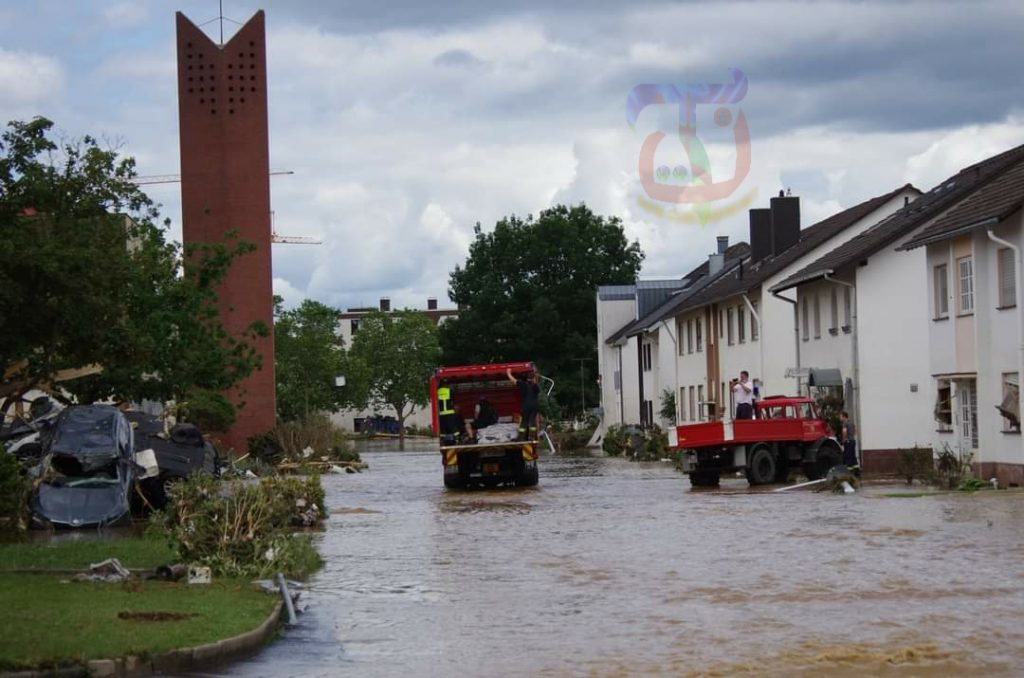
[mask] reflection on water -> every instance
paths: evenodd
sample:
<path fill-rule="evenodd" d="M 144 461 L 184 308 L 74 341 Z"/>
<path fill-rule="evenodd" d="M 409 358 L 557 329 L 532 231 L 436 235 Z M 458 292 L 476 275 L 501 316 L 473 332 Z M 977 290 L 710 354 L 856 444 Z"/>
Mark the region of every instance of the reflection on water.
<path fill-rule="evenodd" d="M 444 491 L 436 453 L 367 451 L 368 473 L 324 477 L 331 508 L 328 529 L 316 538 L 327 563 L 305 593 L 309 608 L 300 625 L 255 658 L 223 670 L 235 676 L 480 676 L 513 675 L 568 676 L 700 675 L 861 676 L 1015 675 L 1024 660 L 1024 539 L 1019 528 L 1024 517 L 1024 495 L 945 495 L 898 499 L 868 492 L 856 495 L 750 492 L 743 481 L 726 480 L 720 490 L 694 492 L 670 466 L 589 457 L 542 458 L 539 487 L 485 492 Z"/>

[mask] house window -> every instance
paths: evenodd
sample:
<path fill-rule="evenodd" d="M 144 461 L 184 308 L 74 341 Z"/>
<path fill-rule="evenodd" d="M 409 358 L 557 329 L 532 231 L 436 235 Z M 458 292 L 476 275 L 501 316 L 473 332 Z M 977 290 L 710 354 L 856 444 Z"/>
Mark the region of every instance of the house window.
<path fill-rule="evenodd" d="M 702 352 L 703 348 L 702 335 L 702 319 L 698 317 L 695 321 L 695 326 L 696 348 L 697 352 Z"/>
<path fill-rule="evenodd" d="M 684 321 L 679 317 L 676 322 L 677 351 L 680 356 L 684 355 L 685 347 L 682 339 L 684 332 Z"/>
<path fill-rule="evenodd" d="M 745 308 L 742 306 L 737 306 L 736 310 L 737 320 L 738 342 L 741 343 L 745 343 L 746 337 L 746 317 Z"/>
<path fill-rule="evenodd" d="M 844 287 L 844 323 L 842 329 L 844 333 L 850 333 L 852 329 L 852 289 L 848 287 Z"/>
<path fill-rule="evenodd" d="M 679 402 L 679 409 L 680 417 L 683 422 L 687 420 L 686 412 L 687 414 L 686 405 L 686 387 L 680 387 Z"/>
<path fill-rule="evenodd" d="M 933 272 L 934 315 L 934 319 L 947 318 L 949 313 L 948 267 L 945 263 L 934 267 Z"/>
<path fill-rule="evenodd" d="M 1019 397 L 1019 380 L 1017 372 L 1002 374 L 1002 401 L 998 408 L 1002 416 L 1003 426 L 1002 430 L 1008 432 L 1013 431 L 1020 432 Z"/>
<path fill-rule="evenodd" d="M 686 323 L 686 337 L 687 353 L 693 353 L 693 321 L 689 319 Z"/>
<path fill-rule="evenodd" d="M 758 309 L 758 302 L 751 302 L 752 307 L 751 316 L 751 341 L 757 341 L 759 337 L 759 325 L 757 317 Z"/>
<path fill-rule="evenodd" d="M 643 403 L 643 408 L 642 412 L 643 424 L 648 426 L 654 423 L 653 406 L 653 401 L 649 400 L 645 400 Z"/>
<path fill-rule="evenodd" d="M 725 335 L 725 313 L 724 309 L 719 309 L 719 328 L 720 332 L 719 334 L 721 340 Z"/>
<path fill-rule="evenodd" d="M 696 421 L 695 412 L 695 401 L 694 386 L 689 386 L 689 416 L 691 421 Z"/>
<path fill-rule="evenodd" d="M 808 299 L 806 295 L 802 298 L 802 340 L 806 342 L 809 338 L 809 318 Z"/>
<path fill-rule="evenodd" d="M 948 379 L 939 379 L 937 382 L 937 391 L 936 402 L 934 410 L 934 417 L 940 432 L 952 432 L 952 401 L 951 384 Z"/>
<path fill-rule="evenodd" d="M 646 372 L 652 370 L 652 352 L 650 343 L 644 343 L 642 346 L 642 369 Z"/>
<path fill-rule="evenodd" d="M 727 341 L 728 345 L 734 345 L 734 310 L 732 306 L 727 309 Z"/>
<path fill-rule="evenodd" d="M 359 330 L 360 326 L 360 320 L 356 318 L 352 318 L 350 322 L 351 334 L 353 335 Z"/>
<path fill-rule="evenodd" d="M 837 288 L 833 285 L 830 295 L 830 305 L 831 319 L 829 333 L 830 335 L 834 336 L 838 334 L 839 311 L 838 310 L 838 293 Z"/>
<path fill-rule="evenodd" d="M 615 370 L 613 376 L 613 386 L 615 392 L 621 391 L 621 371 Z"/>
<path fill-rule="evenodd" d="M 968 314 L 973 312 L 974 308 L 974 284 L 973 263 L 971 255 L 957 260 L 959 279 L 958 302 L 958 312 L 962 314 Z"/>
<path fill-rule="evenodd" d="M 821 335 L 821 321 L 820 302 L 820 298 L 818 294 L 815 294 L 813 300 L 814 324 L 814 339 L 820 339 Z"/>
<path fill-rule="evenodd" d="M 999 285 L 999 308 L 1007 308 L 1016 306 L 1016 294 L 1015 263 L 1012 250 L 1008 248 L 1004 248 L 997 251 L 997 265 Z"/>
<path fill-rule="evenodd" d="M 704 398 L 704 392 L 703 385 L 698 385 L 697 388 L 698 412 L 698 417 L 700 420 L 704 420 L 704 412 L 703 408 Z"/>

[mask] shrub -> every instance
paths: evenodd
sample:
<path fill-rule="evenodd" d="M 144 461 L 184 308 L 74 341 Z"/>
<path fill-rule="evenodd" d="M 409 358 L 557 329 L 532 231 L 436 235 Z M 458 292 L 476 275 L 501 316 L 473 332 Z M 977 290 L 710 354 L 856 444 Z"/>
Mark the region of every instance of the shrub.
<path fill-rule="evenodd" d="M 11 539 L 19 536 L 25 531 L 27 523 L 27 503 L 29 491 L 29 482 L 23 473 L 21 466 L 16 457 L 0 447 L 0 539 Z"/>
<path fill-rule="evenodd" d="M 292 535 L 294 528 L 317 525 L 326 515 L 323 490 L 318 476 L 305 478 L 287 477 L 268 477 L 257 483 L 221 483 L 209 476 L 197 474 L 175 485 L 171 492 L 171 505 L 151 518 L 154 529 L 167 535 L 171 545 L 186 562 L 210 566 L 215 574 L 234 577 L 265 577 L 279 571 L 295 577 L 305 576 L 318 565 L 319 557 L 312 557 L 308 535 Z"/>
<path fill-rule="evenodd" d="M 327 416 L 315 414 L 300 420 L 280 422 L 271 431 L 251 437 L 248 442 L 248 451 L 253 458 L 266 463 L 275 464 L 285 461 L 303 461 L 306 448 L 311 448 L 314 452 L 314 460 L 320 460 L 323 456 L 332 461 L 361 461 L 359 456 L 344 430 L 336 426 Z"/>
<path fill-rule="evenodd" d="M 911 485 L 915 479 L 925 483 L 930 483 L 934 481 L 935 471 L 935 464 L 931 449 L 915 447 L 907 449 L 900 449 L 896 467 L 896 475 L 905 479 L 907 485 Z"/>
<path fill-rule="evenodd" d="M 645 431 L 643 443 L 638 452 L 634 457 L 637 461 L 658 461 L 669 456 L 667 433 L 657 425 L 653 425 Z"/>
<path fill-rule="evenodd" d="M 961 454 L 953 451 L 946 443 L 935 460 L 936 471 L 942 485 L 947 489 L 955 489 L 959 487 L 965 478 L 972 476 L 970 466 L 972 457 L 971 453 Z"/>

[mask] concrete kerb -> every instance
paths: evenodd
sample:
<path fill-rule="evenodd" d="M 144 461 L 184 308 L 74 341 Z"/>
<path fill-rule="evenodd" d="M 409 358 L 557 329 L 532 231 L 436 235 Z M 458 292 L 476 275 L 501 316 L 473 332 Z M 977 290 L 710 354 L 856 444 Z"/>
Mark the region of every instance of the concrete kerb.
<path fill-rule="evenodd" d="M 87 676 L 94 678 L 137 678 L 158 673 L 177 673 L 185 671 L 204 669 L 254 653 L 264 646 L 274 633 L 283 608 L 283 602 L 278 600 L 268 617 L 257 627 L 250 631 L 212 643 L 173 650 L 146 658 L 131 656 L 121 658 L 92 660 L 83 665 L 41 670 L 0 673 L 1 678 L 77 678 Z"/>

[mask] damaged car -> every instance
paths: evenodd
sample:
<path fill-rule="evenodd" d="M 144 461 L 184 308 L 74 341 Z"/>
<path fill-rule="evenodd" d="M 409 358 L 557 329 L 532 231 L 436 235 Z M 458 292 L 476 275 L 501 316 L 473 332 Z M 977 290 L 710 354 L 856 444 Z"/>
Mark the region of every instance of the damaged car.
<path fill-rule="evenodd" d="M 166 429 L 164 420 L 157 416 L 137 411 L 125 412 L 134 430 L 136 455 L 152 449 L 158 469 L 155 475 L 139 479 L 139 487 L 150 508 L 161 509 L 167 505 L 169 489 L 176 483 L 194 474 L 204 474 L 219 476 L 223 462 L 215 448 L 195 425 L 180 422 Z"/>
<path fill-rule="evenodd" d="M 33 527 L 75 528 L 112 526 L 129 522 L 132 493 L 136 477 L 133 429 L 125 416 L 118 408 L 108 405 L 71 406 L 61 412 L 44 440 L 41 461 L 31 474 L 35 477 L 34 488 L 30 498 L 30 509 Z"/>

